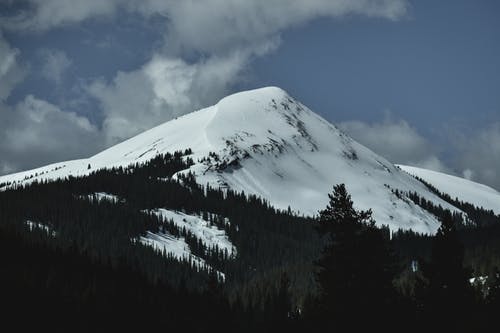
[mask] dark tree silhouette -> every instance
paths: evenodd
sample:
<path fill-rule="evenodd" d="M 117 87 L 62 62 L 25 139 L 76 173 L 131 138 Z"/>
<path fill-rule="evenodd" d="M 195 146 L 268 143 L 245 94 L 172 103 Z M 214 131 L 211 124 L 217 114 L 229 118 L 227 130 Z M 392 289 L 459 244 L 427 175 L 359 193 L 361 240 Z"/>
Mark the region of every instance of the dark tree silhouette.
<path fill-rule="evenodd" d="M 432 250 L 430 263 L 424 266 L 424 274 L 428 280 L 428 285 L 424 302 L 424 306 L 425 316 L 437 327 L 443 328 L 450 327 L 454 327 L 458 329 L 463 329 L 467 318 L 471 316 L 471 309 L 473 308 L 474 294 L 473 289 L 469 281 L 470 275 L 470 271 L 463 267 L 464 253 L 464 248 L 458 237 L 453 217 L 451 213 L 446 213 L 441 220 L 441 225 L 432 242 Z"/>
<path fill-rule="evenodd" d="M 329 195 L 330 201 L 325 210 L 320 211 L 319 222 L 320 233 L 327 238 L 327 243 L 318 262 L 317 280 L 321 288 L 321 295 L 315 308 L 309 310 L 308 314 L 316 324 L 342 327 L 359 328 L 367 324 L 373 325 L 377 322 L 388 320 L 386 311 L 394 300 L 394 289 L 391 283 L 396 273 L 395 258 L 388 245 L 388 238 L 382 229 L 375 228 L 374 221 L 371 216 L 371 211 L 359 211 L 354 208 L 352 200 L 344 184 L 334 186 L 333 193 Z M 359 320 L 360 315 L 365 320 Z"/>

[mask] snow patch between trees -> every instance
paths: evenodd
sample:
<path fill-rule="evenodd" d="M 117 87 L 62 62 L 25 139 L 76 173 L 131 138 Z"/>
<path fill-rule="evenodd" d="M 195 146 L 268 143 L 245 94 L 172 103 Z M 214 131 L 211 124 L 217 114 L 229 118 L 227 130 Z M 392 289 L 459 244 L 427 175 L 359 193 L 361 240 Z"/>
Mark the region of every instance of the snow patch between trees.
<path fill-rule="evenodd" d="M 230 258 L 234 258 L 237 252 L 236 248 L 230 241 L 224 230 L 218 228 L 214 225 L 212 225 L 201 217 L 196 215 L 190 215 L 180 212 L 159 208 L 161 209 L 145 210 L 143 212 L 155 215 L 165 222 L 173 222 L 176 226 L 189 232 L 204 243 L 203 244 L 209 248 L 217 248 L 228 253 Z M 189 246 L 183 237 L 176 237 L 166 232 L 155 232 L 147 231 L 145 236 L 141 236 L 137 239 L 141 244 L 152 247 L 155 250 L 165 255 L 170 255 L 177 259 L 190 261 L 195 268 L 211 268 L 211 266 L 202 258 L 193 254 Z M 216 270 L 217 275 L 224 280 L 226 274 Z M 224 218 L 224 224 L 230 224 L 228 219 Z"/>
<path fill-rule="evenodd" d="M 155 233 L 148 231 L 145 236 L 141 236 L 139 239 L 140 244 L 151 247 L 156 251 L 165 255 L 169 255 L 179 260 L 186 260 L 191 262 L 192 266 L 198 268 L 210 268 L 211 266 L 206 263 L 205 260 L 192 254 L 188 244 L 184 240 L 184 238 L 177 238 L 167 233 L 160 233 L 162 232 Z M 225 273 L 216 270 L 217 275 L 225 281 Z"/>
<path fill-rule="evenodd" d="M 210 225 L 210 223 L 199 216 L 194 215 L 190 215 L 180 212 L 164 209 L 153 209 L 145 212 L 151 213 L 166 221 L 171 221 L 180 228 L 184 228 L 192 233 L 197 238 L 201 240 L 207 247 L 211 248 L 215 246 L 223 251 L 227 251 L 230 256 L 236 256 L 236 248 L 230 241 L 224 230 L 218 228 L 214 225 Z M 229 223 L 228 219 L 224 219 L 225 223 Z"/>
<path fill-rule="evenodd" d="M 99 202 L 106 201 L 112 203 L 117 203 L 125 201 L 119 197 L 115 195 L 104 192 L 95 192 L 97 193 L 90 194 L 86 196 L 81 196 L 81 198 L 87 199 L 93 202 Z"/>
<path fill-rule="evenodd" d="M 32 220 L 27 220 L 25 223 L 28 227 L 31 232 L 36 230 L 40 230 L 45 232 L 46 234 L 51 236 L 54 237 L 56 236 L 56 232 L 50 227 L 48 225 L 37 222 L 31 221 Z"/>

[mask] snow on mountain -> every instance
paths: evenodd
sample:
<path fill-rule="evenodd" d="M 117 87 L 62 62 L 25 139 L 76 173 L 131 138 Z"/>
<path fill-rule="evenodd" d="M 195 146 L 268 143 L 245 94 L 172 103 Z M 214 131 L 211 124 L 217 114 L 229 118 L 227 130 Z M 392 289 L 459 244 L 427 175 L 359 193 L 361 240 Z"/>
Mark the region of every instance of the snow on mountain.
<path fill-rule="evenodd" d="M 26 220 L 25 223 L 29 230 L 29 231 L 40 230 L 44 231 L 46 234 L 50 234 L 53 237 L 55 237 L 57 233 L 50 227 L 48 225 L 37 222 L 32 221 L 30 220 Z"/>
<path fill-rule="evenodd" d="M 200 268 L 206 268 L 211 267 L 205 261 L 204 259 L 192 254 L 188 244 L 185 242 L 184 238 L 177 238 L 167 233 L 160 233 L 162 232 L 154 233 L 148 231 L 145 236 L 141 236 L 138 240 L 141 244 L 151 247 L 156 251 L 170 255 L 175 258 L 178 259 L 191 261 L 194 266 Z M 224 279 L 225 275 L 224 273 L 217 271 L 218 275 Z"/>
<path fill-rule="evenodd" d="M 89 195 L 83 196 L 82 197 L 82 198 L 97 202 L 107 201 L 111 203 L 116 203 L 123 202 L 124 200 L 115 195 L 103 192 L 97 192 Z"/>
<path fill-rule="evenodd" d="M 197 238 L 202 241 L 204 245 L 210 248 L 217 246 L 219 250 L 226 251 L 231 256 L 236 256 L 236 248 L 230 241 L 224 230 L 219 229 L 215 226 L 211 226 L 210 223 L 199 216 L 194 215 L 190 215 L 180 212 L 164 209 L 145 210 L 144 212 L 153 214 L 163 219 L 165 222 L 170 221 L 180 228 L 190 232 Z M 176 237 L 166 232 L 157 232 L 155 233 L 148 231 L 145 236 L 140 236 L 138 240 L 143 244 L 151 247 L 157 251 L 171 255 L 176 258 L 180 259 L 191 260 L 195 266 L 202 268 L 210 267 L 203 259 L 193 254 L 189 246 L 185 241 L 183 237 Z M 217 272 L 223 279 L 225 276 L 223 272 Z"/>
<path fill-rule="evenodd" d="M 161 218 L 166 221 L 171 221 L 178 227 L 192 233 L 197 238 L 203 242 L 203 244 L 209 248 L 216 246 L 222 251 L 226 250 L 229 255 L 236 255 L 236 249 L 229 240 L 224 230 L 219 229 L 215 226 L 210 226 L 209 222 L 198 216 L 194 215 L 190 215 L 180 212 L 164 209 L 153 209 L 145 212 L 151 213 Z"/>
<path fill-rule="evenodd" d="M 87 159 L 58 163 L 26 172 L 0 177 L 0 183 L 12 183 L 8 187 L 36 180 L 85 175 L 97 169 L 147 161 L 158 154 L 191 148 L 195 164 L 183 172 L 193 171 L 198 182 L 258 195 L 268 200 L 278 208 L 286 209 L 290 206 L 295 211 L 301 214 L 313 215 L 325 207 L 334 184 L 344 183 L 351 194 L 356 207 L 360 209 L 373 209 L 373 215 L 379 225 L 387 225 L 392 229 L 412 229 L 419 232 L 434 233 L 440 224 L 434 216 L 405 198 L 399 198 L 391 191 L 397 189 L 404 192 L 411 191 L 446 208 L 459 211 L 433 194 L 422 183 L 365 147 L 356 142 L 336 127 L 288 95 L 285 91 L 273 86 L 234 94 L 224 98 L 215 105 L 186 115 L 162 124 Z"/>
<path fill-rule="evenodd" d="M 457 198 L 461 201 L 468 202 L 478 207 L 483 207 L 484 209 L 493 210 L 495 214 L 500 214 L 500 192 L 488 186 L 481 184 L 462 178 L 434 171 L 410 166 L 397 165 L 403 170 L 410 174 L 418 177 L 437 188 L 440 191 L 449 195 L 454 199 Z"/>

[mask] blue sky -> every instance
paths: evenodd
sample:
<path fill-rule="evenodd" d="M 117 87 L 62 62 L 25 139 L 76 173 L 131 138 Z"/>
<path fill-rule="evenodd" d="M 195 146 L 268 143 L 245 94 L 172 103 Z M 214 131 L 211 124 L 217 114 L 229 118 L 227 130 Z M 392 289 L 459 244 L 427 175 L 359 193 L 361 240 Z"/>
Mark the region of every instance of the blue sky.
<path fill-rule="evenodd" d="M 496 1 L 451 0 L 445 1 L 365 0 L 263 1 L 213 0 L 186 2 L 173 1 L 91 0 L 76 3 L 68 0 L 38 0 L 20 1 L 0 0 L 0 157 L 0 175 L 65 159 L 84 157 L 171 118 L 214 103 L 223 96 L 236 91 L 271 85 L 280 86 L 327 119 L 337 124 L 356 139 L 395 163 L 417 165 L 460 175 L 500 188 L 500 178 L 497 174 L 500 163 L 500 3 Z"/>

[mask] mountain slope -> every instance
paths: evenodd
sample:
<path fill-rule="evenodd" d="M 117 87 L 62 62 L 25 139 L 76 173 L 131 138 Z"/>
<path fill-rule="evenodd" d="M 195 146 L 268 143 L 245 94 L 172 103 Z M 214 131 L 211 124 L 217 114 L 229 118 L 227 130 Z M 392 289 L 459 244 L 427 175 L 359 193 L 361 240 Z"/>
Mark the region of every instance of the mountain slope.
<path fill-rule="evenodd" d="M 275 87 L 267 87 L 228 96 L 215 105 L 172 120 L 136 136 L 87 159 L 57 163 L 42 168 L 1 177 L 0 182 L 10 185 L 38 180 L 90 174 L 93 170 L 144 162 L 159 154 L 190 148 L 195 164 L 183 172 L 193 172 L 198 183 L 232 189 L 261 196 L 277 207 L 285 209 L 289 207 L 301 214 L 314 215 L 328 203 L 327 195 L 334 184 L 345 183 L 358 209 L 373 209 L 373 215 L 379 225 L 387 225 L 392 229 L 412 229 L 419 232 L 434 233 L 440 224 L 434 216 L 405 198 L 396 196 L 392 191 L 417 192 L 421 196 L 451 210 L 459 211 L 429 191 L 425 185 L 349 137 L 337 128 L 288 95 L 285 91 Z"/>
<path fill-rule="evenodd" d="M 401 165 L 397 165 L 403 170 L 410 174 L 420 178 L 437 188 L 438 190 L 451 196 L 453 199 L 458 198 L 458 200 L 467 202 L 473 204 L 478 207 L 493 211 L 496 214 L 500 214 L 500 193 L 491 187 L 481 184 L 462 178 L 434 171 L 411 166 Z"/>

